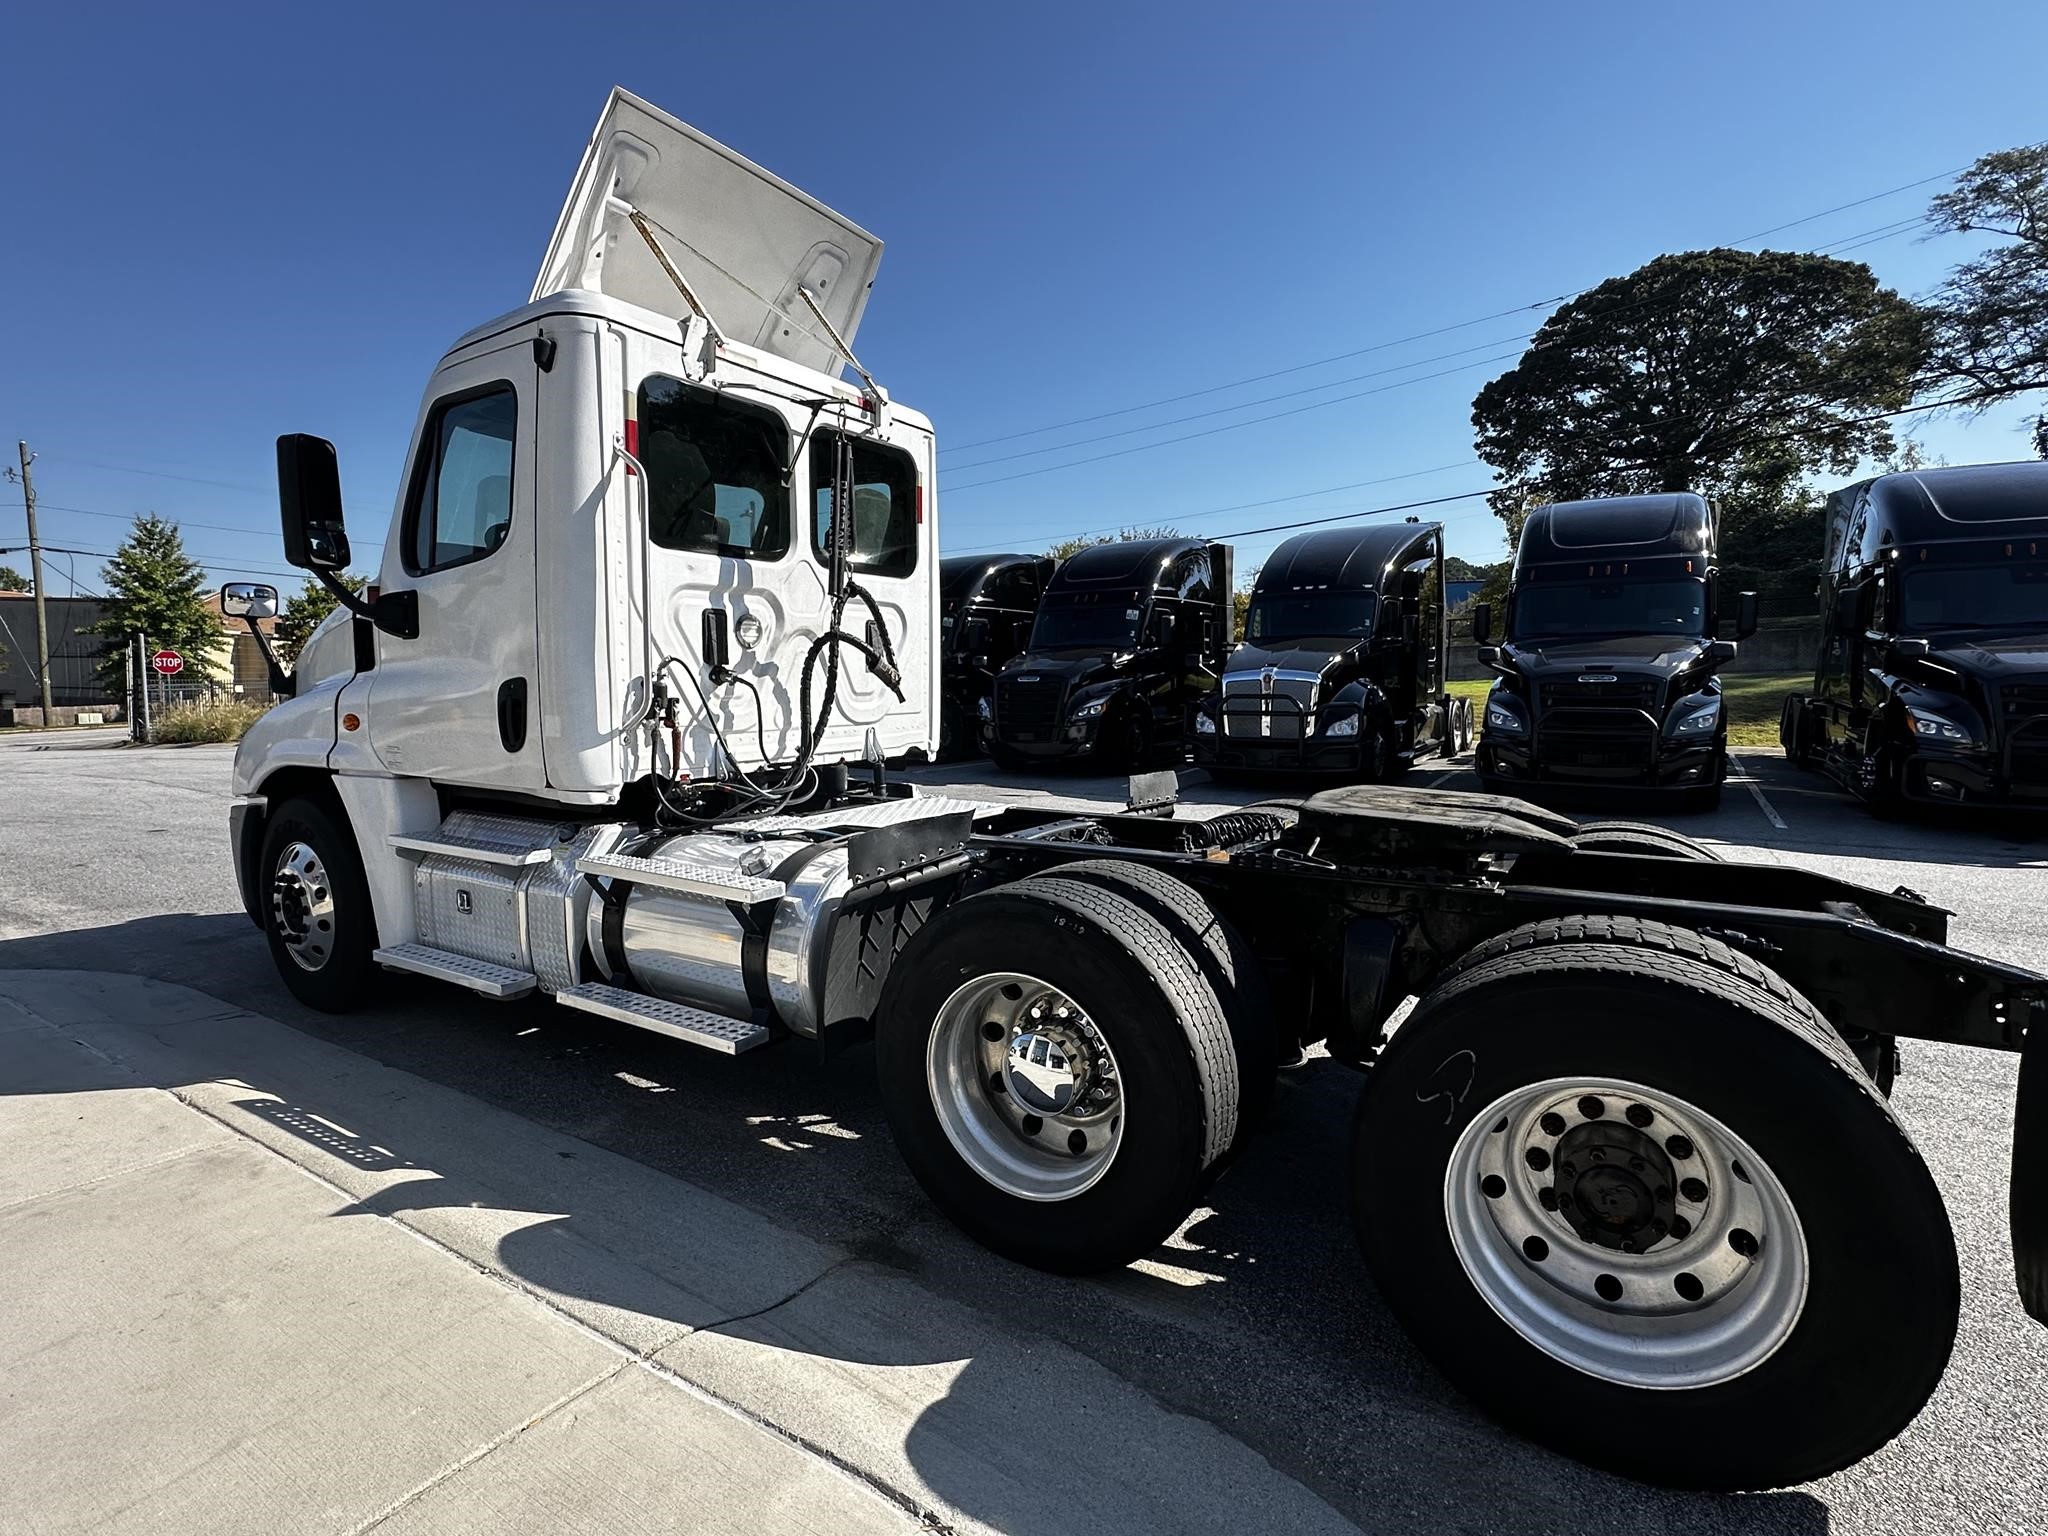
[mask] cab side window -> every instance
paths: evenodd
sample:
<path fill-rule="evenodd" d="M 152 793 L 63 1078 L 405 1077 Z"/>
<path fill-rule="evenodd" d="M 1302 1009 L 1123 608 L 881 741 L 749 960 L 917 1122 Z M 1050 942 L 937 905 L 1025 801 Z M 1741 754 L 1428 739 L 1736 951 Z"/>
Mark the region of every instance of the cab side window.
<path fill-rule="evenodd" d="M 814 504 L 813 547 L 820 561 L 828 561 L 833 488 L 839 445 L 848 442 L 852 451 L 850 568 L 857 572 L 895 578 L 909 576 L 917 566 L 918 525 L 921 520 L 920 493 L 914 461 L 902 451 L 825 430 L 813 434 L 810 462 Z"/>
<path fill-rule="evenodd" d="M 765 561 L 783 556 L 790 544 L 790 497 L 784 469 L 790 432 L 784 418 L 771 410 L 722 398 L 710 391 L 658 374 L 642 383 L 637 404 L 639 458 L 646 472 L 649 537 L 662 548 Z"/>
<path fill-rule="evenodd" d="M 997 572 L 984 587 L 984 599 L 993 606 L 1007 610 L 1028 611 L 1035 609 L 1038 597 L 1036 570 L 1028 566 L 1016 566 Z"/>
<path fill-rule="evenodd" d="M 501 546 L 510 532 L 517 411 L 516 390 L 507 382 L 437 404 L 424 434 L 408 500 L 403 562 L 410 575 L 422 575 L 483 559 Z"/>

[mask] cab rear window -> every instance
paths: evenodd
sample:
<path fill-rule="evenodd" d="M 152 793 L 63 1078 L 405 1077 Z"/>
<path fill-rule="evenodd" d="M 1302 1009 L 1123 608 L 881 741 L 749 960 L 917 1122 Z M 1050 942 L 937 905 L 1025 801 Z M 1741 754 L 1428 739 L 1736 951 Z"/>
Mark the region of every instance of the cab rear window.
<path fill-rule="evenodd" d="M 760 560 L 781 558 L 790 547 L 790 496 L 784 467 L 790 436 L 785 420 L 775 412 L 734 401 L 667 376 L 655 375 L 643 382 L 638 397 L 638 457 L 646 473 L 649 533 L 653 543 L 669 549 Z"/>
<path fill-rule="evenodd" d="M 852 449 L 851 568 L 857 572 L 886 577 L 906 577 L 917 566 L 918 486 L 915 462 L 900 450 L 822 430 L 813 435 L 810 458 L 814 513 L 812 545 L 820 561 L 827 561 L 832 493 L 840 443 L 845 441 Z"/>

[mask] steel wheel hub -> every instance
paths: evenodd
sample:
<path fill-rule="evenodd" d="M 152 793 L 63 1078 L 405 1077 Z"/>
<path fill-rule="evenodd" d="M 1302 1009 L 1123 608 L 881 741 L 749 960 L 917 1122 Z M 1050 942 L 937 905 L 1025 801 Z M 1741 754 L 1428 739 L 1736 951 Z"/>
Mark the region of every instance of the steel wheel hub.
<path fill-rule="evenodd" d="M 1505 1094 L 1473 1120 L 1454 1147 L 1446 1173 L 1445 1211 L 1454 1247 L 1473 1285 L 1507 1324 L 1536 1347 L 1589 1375 L 1642 1388 L 1696 1388 L 1733 1378 L 1761 1363 L 1782 1344 L 1801 1315 L 1807 1288 L 1807 1252 L 1797 1213 L 1782 1185 L 1758 1154 L 1716 1118 L 1670 1093 L 1616 1080 L 1552 1079 Z"/>
<path fill-rule="evenodd" d="M 1070 1199 L 1091 1187 L 1107 1171 L 1120 1145 L 1123 1115 L 1122 1093 L 1115 1058 L 1097 1027 L 1076 1002 L 1049 984 L 1021 973 L 993 973 L 961 985 L 940 1008 L 928 1045 L 928 1085 L 937 1117 L 956 1151 L 988 1184 L 1020 1198 L 1045 1201 Z"/>
<path fill-rule="evenodd" d="M 333 953 L 335 908 L 332 884 L 314 848 L 302 842 L 294 842 L 282 851 L 271 884 L 271 908 L 275 928 L 293 962 L 309 971 L 319 971 Z"/>

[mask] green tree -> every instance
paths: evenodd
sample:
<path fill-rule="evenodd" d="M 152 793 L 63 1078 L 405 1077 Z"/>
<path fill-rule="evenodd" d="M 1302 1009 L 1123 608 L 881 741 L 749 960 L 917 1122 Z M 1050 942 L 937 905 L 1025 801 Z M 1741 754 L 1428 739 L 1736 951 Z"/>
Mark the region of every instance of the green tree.
<path fill-rule="evenodd" d="M 293 664 L 313 630 L 337 607 L 337 598 L 317 581 L 308 577 L 302 591 L 290 598 L 276 623 L 272 638 L 280 663 L 288 668 Z M 366 585 L 366 577 L 344 574 L 339 578 L 351 592 L 360 593 Z"/>
<path fill-rule="evenodd" d="M 187 555 L 177 525 L 151 513 L 138 519 L 110 562 L 102 568 L 102 581 L 108 596 L 101 618 L 86 631 L 106 639 L 108 649 L 98 668 L 109 684 L 118 687 L 123 674 L 123 648 L 134 633 L 144 634 L 152 648 L 171 647 L 198 661 L 223 637 L 219 622 L 204 604 L 209 584 L 205 570 Z"/>
<path fill-rule="evenodd" d="M 1177 530 L 1168 526 L 1127 527 L 1112 535 L 1077 536 L 1059 541 L 1049 547 L 1047 552 L 1055 561 L 1062 562 L 1082 549 L 1111 543 L 1174 537 L 1180 536 Z"/>
<path fill-rule="evenodd" d="M 0 592 L 27 592 L 33 590 L 29 579 L 11 566 L 0 564 Z"/>
<path fill-rule="evenodd" d="M 1927 345 L 1928 316 L 1915 305 L 1879 285 L 1867 264 L 1808 254 L 1720 249 L 1662 256 L 1567 303 L 1549 317 L 1516 367 L 1484 386 L 1472 407 L 1478 450 L 1503 483 L 1492 502 L 1514 536 L 1530 505 L 1584 497 L 1672 490 L 1694 490 L 1719 502 L 1725 534 L 1736 537 L 1751 509 L 1781 508 L 1797 481 L 1815 470 L 1847 475 L 1863 457 L 1887 454 L 1894 440 L 1886 422 L 1871 417 L 1906 405 Z"/>
<path fill-rule="evenodd" d="M 1927 218 L 1937 230 L 1993 237 L 1999 243 L 1956 267 L 1933 297 L 1933 342 L 1924 379 L 1925 386 L 1945 398 L 1966 397 L 1973 409 L 2048 388 L 2048 144 L 1986 154 L 1958 178 L 1954 188 L 1933 198 Z M 2048 458 L 2048 410 L 2034 419 L 2035 452 Z"/>

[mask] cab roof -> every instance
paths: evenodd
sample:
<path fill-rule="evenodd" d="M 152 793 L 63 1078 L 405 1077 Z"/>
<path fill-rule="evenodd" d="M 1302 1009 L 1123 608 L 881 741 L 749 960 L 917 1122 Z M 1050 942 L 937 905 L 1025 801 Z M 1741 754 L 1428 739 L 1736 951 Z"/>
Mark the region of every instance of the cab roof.
<path fill-rule="evenodd" d="M 1713 516 L 1706 500 L 1695 493 L 1678 492 L 1602 498 L 1547 504 L 1529 512 L 1517 544 L 1516 564 L 1583 561 L 1606 558 L 1636 559 L 1667 555 L 1713 555 Z"/>
<path fill-rule="evenodd" d="M 1148 588 L 1156 583 L 1166 562 L 1181 554 L 1206 548 L 1206 540 L 1177 537 L 1160 539 L 1119 541 L 1086 547 L 1069 556 L 1055 571 L 1051 584 L 1058 588 Z"/>
<path fill-rule="evenodd" d="M 1852 501 L 1855 493 L 1866 485 L 1894 543 L 1915 543 L 2023 537 L 2036 540 L 2048 535 L 2048 461 L 2023 461 L 1915 470 L 1879 476 L 1835 494 Z"/>
<path fill-rule="evenodd" d="M 1402 523 L 1326 528 L 1296 535 L 1278 546 L 1260 569 L 1254 587 L 1254 593 L 1311 589 L 1378 590 L 1389 567 L 1403 561 L 1408 548 L 1441 531 L 1442 523 Z"/>

